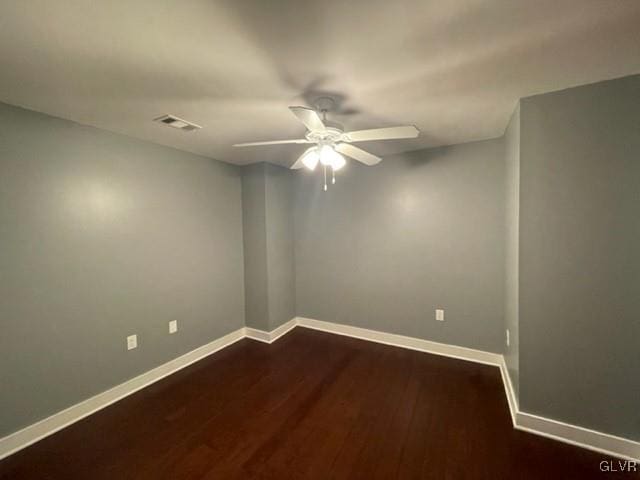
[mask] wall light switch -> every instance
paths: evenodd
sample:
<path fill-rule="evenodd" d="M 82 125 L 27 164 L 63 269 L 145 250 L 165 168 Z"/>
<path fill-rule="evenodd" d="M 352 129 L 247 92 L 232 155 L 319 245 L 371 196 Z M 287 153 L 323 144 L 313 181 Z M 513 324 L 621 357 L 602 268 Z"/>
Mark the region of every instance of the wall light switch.
<path fill-rule="evenodd" d="M 137 335 L 133 334 L 135 335 L 128 336 L 127 339 L 127 350 L 129 350 L 137 348 Z"/>
<path fill-rule="evenodd" d="M 506 346 L 509 347 L 510 345 L 510 333 L 509 329 L 506 329 Z"/>
<path fill-rule="evenodd" d="M 173 320 L 169 322 L 169 333 L 171 334 L 176 333 L 178 329 L 177 324 L 177 320 Z"/>
<path fill-rule="evenodd" d="M 436 320 L 439 321 L 444 321 L 444 310 L 442 309 L 436 309 L 435 313 L 436 315 Z"/>

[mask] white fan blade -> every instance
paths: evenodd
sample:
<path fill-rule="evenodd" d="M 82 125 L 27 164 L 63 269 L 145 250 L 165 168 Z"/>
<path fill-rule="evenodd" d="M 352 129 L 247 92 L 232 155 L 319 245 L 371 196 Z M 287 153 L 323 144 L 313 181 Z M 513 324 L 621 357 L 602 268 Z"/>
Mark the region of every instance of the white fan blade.
<path fill-rule="evenodd" d="M 254 146 L 265 145 L 289 144 L 302 144 L 311 143 L 305 139 L 293 139 L 291 140 L 286 140 L 268 141 L 250 142 L 234 144 L 233 146 L 236 147 Z"/>
<path fill-rule="evenodd" d="M 341 143 L 335 146 L 335 150 L 341 153 L 369 166 L 373 166 L 380 162 L 382 159 L 359 148 L 349 144 L 345 143 Z"/>
<path fill-rule="evenodd" d="M 307 107 L 295 106 L 290 106 L 289 108 L 292 113 L 304 124 L 309 131 L 320 132 L 324 132 L 326 128 L 322 120 L 318 114 L 315 110 Z"/>
<path fill-rule="evenodd" d="M 370 141 L 395 139 L 414 138 L 418 137 L 420 131 L 414 126 L 398 126 L 400 127 L 395 127 L 372 129 L 362 130 L 344 133 L 343 138 L 344 141 L 353 142 Z"/>

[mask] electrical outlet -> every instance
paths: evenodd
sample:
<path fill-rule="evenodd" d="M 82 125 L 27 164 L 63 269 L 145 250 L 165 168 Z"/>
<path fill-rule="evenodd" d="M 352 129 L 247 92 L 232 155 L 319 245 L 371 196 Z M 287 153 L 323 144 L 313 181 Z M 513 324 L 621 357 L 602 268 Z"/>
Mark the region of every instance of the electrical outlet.
<path fill-rule="evenodd" d="M 131 350 L 137 348 L 137 335 L 134 334 L 127 337 L 127 350 Z"/>
<path fill-rule="evenodd" d="M 435 317 L 437 321 L 444 321 L 444 310 L 442 309 L 436 309 L 435 312 Z"/>
<path fill-rule="evenodd" d="M 509 347 L 510 345 L 510 333 L 509 329 L 506 329 L 506 346 Z"/>
<path fill-rule="evenodd" d="M 169 322 L 169 333 L 172 334 L 177 332 L 178 328 L 177 324 L 177 320 L 173 320 Z"/>

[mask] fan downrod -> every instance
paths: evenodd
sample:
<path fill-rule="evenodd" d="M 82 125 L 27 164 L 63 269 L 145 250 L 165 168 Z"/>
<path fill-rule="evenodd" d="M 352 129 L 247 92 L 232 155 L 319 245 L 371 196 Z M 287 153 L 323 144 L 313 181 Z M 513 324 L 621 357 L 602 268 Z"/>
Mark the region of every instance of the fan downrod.
<path fill-rule="evenodd" d="M 326 113 L 331 112 L 334 110 L 336 103 L 334 99 L 330 97 L 325 96 L 315 99 L 314 105 L 317 111 L 326 116 Z"/>

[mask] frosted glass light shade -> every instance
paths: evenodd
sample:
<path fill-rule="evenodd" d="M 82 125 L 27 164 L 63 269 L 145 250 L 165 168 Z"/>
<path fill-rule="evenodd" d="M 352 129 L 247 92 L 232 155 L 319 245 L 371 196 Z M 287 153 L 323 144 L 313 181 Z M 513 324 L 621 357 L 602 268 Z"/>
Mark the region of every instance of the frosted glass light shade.
<path fill-rule="evenodd" d="M 340 169 L 345 166 L 346 162 L 346 161 L 342 155 L 336 152 L 335 151 L 336 155 L 333 160 L 331 165 L 334 171 L 336 171 Z"/>
<path fill-rule="evenodd" d="M 320 159 L 320 155 L 316 147 L 312 147 L 306 151 L 303 155 L 302 160 L 303 165 L 310 170 L 313 171 L 316 167 Z"/>
<path fill-rule="evenodd" d="M 335 170 L 342 168 L 346 163 L 344 157 L 337 152 L 329 145 L 324 145 L 320 151 L 320 161 L 323 165 L 330 166 Z"/>

